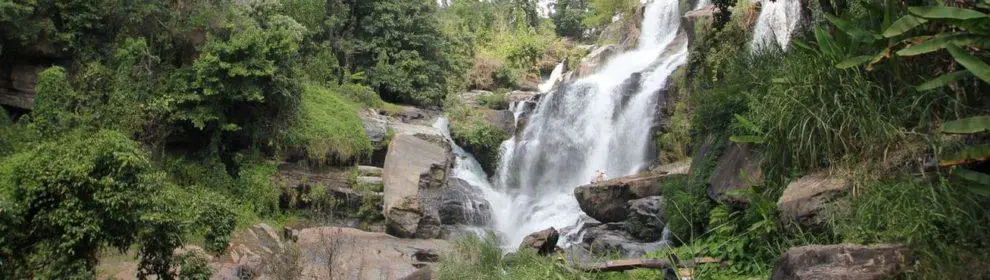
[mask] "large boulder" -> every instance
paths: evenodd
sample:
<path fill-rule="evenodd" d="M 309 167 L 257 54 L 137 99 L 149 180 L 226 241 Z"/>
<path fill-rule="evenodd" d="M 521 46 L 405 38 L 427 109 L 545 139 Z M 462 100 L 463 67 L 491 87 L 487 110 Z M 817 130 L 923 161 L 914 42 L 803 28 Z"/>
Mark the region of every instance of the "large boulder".
<path fill-rule="evenodd" d="M 480 195 L 480 191 L 464 180 L 459 178 L 450 178 L 448 182 L 448 187 L 444 189 L 442 205 L 440 211 L 441 223 L 445 225 L 459 225 L 482 226 L 486 225 L 491 221 L 492 211 L 490 203 Z"/>
<path fill-rule="evenodd" d="M 39 73 L 45 69 L 42 65 L 26 64 L 14 64 L 4 71 L 0 71 L 0 73 L 10 74 L 5 77 L 0 77 L 0 104 L 23 109 L 32 109 L 34 105 L 34 100 L 37 93 L 36 89 Z"/>
<path fill-rule="evenodd" d="M 763 176 L 761 167 L 762 159 L 762 153 L 746 145 L 740 144 L 733 144 L 725 150 L 725 151 L 718 161 L 714 171 L 709 180 L 709 185 L 708 194 L 711 199 L 725 202 L 744 203 L 748 202 L 742 198 L 730 195 L 732 191 L 749 188 L 762 183 Z"/>
<path fill-rule="evenodd" d="M 640 240 L 651 242 L 661 240 L 666 221 L 663 210 L 664 200 L 660 195 L 639 199 L 629 201 L 629 213 L 626 225 L 630 234 Z"/>
<path fill-rule="evenodd" d="M 444 139 L 431 137 L 424 139 L 413 135 L 399 134 L 392 139 L 385 162 L 383 174 L 384 188 L 384 207 L 387 231 L 395 236 L 407 238 L 437 238 L 440 234 L 440 217 L 439 213 L 442 193 L 454 163 L 454 156 L 449 143 Z"/>
<path fill-rule="evenodd" d="M 643 173 L 635 175 L 613 179 L 593 184 L 577 187 L 574 192 L 580 207 L 589 216 L 603 223 L 624 221 L 629 214 L 627 203 L 631 200 L 660 195 L 659 183 L 667 178 L 666 174 Z"/>
<path fill-rule="evenodd" d="M 556 249 L 557 243 L 560 236 L 559 232 L 555 228 L 551 227 L 550 228 L 537 232 L 531 234 L 525 237 L 523 241 L 520 245 L 520 249 L 525 248 L 532 248 L 538 251 L 539 255 L 547 255 L 553 253 Z"/>
<path fill-rule="evenodd" d="M 226 255 L 221 256 L 211 265 L 218 270 L 210 279 L 421 279 L 416 276 L 422 274 L 424 269 L 429 270 L 430 264 L 438 261 L 440 253 L 451 248 L 450 244 L 443 240 L 409 239 L 401 239 L 382 233 L 367 232 L 351 228 L 329 227 L 298 229 L 296 243 L 281 243 L 277 246 L 267 246 L 257 240 L 254 229 L 238 234 L 231 242 Z"/>
<path fill-rule="evenodd" d="M 813 227 L 818 227 L 827 223 L 827 216 L 824 212 L 829 210 L 831 203 L 851 187 L 851 181 L 845 177 L 839 176 L 830 176 L 823 171 L 802 177 L 788 185 L 777 202 L 781 220 L 786 224 L 795 223 Z"/>
<path fill-rule="evenodd" d="M 378 144 L 385 140 L 387 138 L 389 123 L 387 117 L 380 115 L 373 109 L 360 112 L 359 116 L 362 120 L 364 129 L 371 142 Z"/>
<path fill-rule="evenodd" d="M 776 280 L 818 280 L 833 279 L 856 280 L 888 279 L 897 276 L 902 270 L 908 266 L 911 259 L 909 250 L 904 245 L 891 245 L 887 244 L 868 246 L 848 244 L 841 244 L 837 245 L 813 245 L 791 248 L 776 262 L 771 279 Z"/>

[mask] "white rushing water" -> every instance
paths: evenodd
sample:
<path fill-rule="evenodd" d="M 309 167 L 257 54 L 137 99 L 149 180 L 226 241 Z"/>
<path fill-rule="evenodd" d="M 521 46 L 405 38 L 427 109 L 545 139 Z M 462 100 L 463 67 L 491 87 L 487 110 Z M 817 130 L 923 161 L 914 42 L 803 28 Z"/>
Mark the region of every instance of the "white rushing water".
<path fill-rule="evenodd" d="M 574 187 L 589 183 L 597 171 L 603 171 L 611 178 L 634 174 L 647 168 L 652 159 L 650 151 L 651 130 L 662 90 L 670 73 L 685 62 L 687 55 L 687 41 L 678 37 L 680 18 L 677 0 L 657 0 L 647 4 L 640 41 L 636 49 L 616 56 L 595 74 L 567 84 L 545 94 L 529 115 L 529 121 L 521 133 L 504 143 L 498 171 L 492 184 L 487 184 L 481 172 L 474 175 L 484 191 L 485 198 L 492 204 L 494 227 L 505 249 L 512 250 L 530 233 L 550 227 L 562 228 L 577 225 L 583 215 L 573 194 Z M 531 106 L 512 104 L 517 119 Z"/>
<path fill-rule="evenodd" d="M 797 28 L 801 18 L 802 8 L 800 0 L 761 0 L 761 10 L 755 26 L 752 40 L 750 46 L 752 52 L 757 52 L 771 48 L 779 47 L 782 51 L 787 49 L 792 35 Z"/>
<path fill-rule="evenodd" d="M 564 74 L 564 70 L 565 66 L 563 61 L 562 63 L 557 64 L 549 77 L 545 82 L 541 83 L 538 87 L 540 93 L 546 93 L 553 89 L 557 84 L 559 82 L 563 80 Z"/>

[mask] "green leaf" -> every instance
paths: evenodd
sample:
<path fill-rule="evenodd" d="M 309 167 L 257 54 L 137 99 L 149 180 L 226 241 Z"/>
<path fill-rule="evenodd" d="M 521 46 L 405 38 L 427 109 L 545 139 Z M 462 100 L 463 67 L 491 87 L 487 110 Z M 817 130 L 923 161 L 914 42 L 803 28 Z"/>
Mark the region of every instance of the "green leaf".
<path fill-rule="evenodd" d="M 920 17 L 930 19 L 947 19 L 964 20 L 984 18 L 988 16 L 987 15 L 977 11 L 955 7 L 941 6 L 929 6 L 927 7 L 909 7 L 909 12 Z"/>
<path fill-rule="evenodd" d="M 759 134 L 763 134 L 759 127 L 750 121 L 741 116 L 742 115 L 735 114 L 734 116 L 737 121 L 746 129 Z"/>
<path fill-rule="evenodd" d="M 920 85 L 916 86 L 915 90 L 922 91 L 926 91 L 935 89 L 943 87 L 959 79 L 970 75 L 970 72 L 966 70 L 962 70 L 940 76 L 926 82 Z"/>
<path fill-rule="evenodd" d="M 933 52 L 941 49 L 945 47 L 946 42 L 944 38 L 936 37 L 928 37 L 930 38 L 922 42 L 900 50 L 896 53 L 900 56 L 913 56 Z"/>
<path fill-rule="evenodd" d="M 842 50 L 839 50 L 839 46 L 835 43 L 833 38 L 825 31 L 821 28 L 814 28 L 814 35 L 818 44 L 821 54 L 827 57 L 832 58 L 837 57 Z"/>
<path fill-rule="evenodd" d="M 964 50 L 954 44 L 948 44 L 946 46 L 953 58 L 976 76 L 985 82 L 990 83 L 990 66 L 978 58 Z"/>
<path fill-rule="evenodd" d="M 860 27 L 845 20 L 829 14 L 825 14 L 826 17 L 831 23 L 854 39 L 858 41 L 870 43 L 874 42 L 883 38 L 881 35 L 868 31 Z"/>
<path fill-rule="evenodd" d="M 764 142 L 764 138 L 762 136 L 754 135 L 747 135 L 739 136 L 733 135 L 735 136 L 730 136 L 729 140 L 735 143 L 745 144 L 749 143 L 754 144 L 761 144 Z"/>
<path fill-rule="evenodd" d="M 940 34 L 933 37 L 927 37 L 927 40 L 903 49 L 897 52 L 898 55 L 903 56 L 913 56 L 937 51 L 947 46 L 947 44 L 952 43 L 958 46 L 973 46 L 983 48 L 990 47 L 990 38 L 983 36 L 972 34 Z"/>
<path fill-rule="evenodd" d="M 867 55 L 858 56 L 846 59 L 836 65 L 837 68 L 842 69 L 846 69 L 858 66 L 871 61 L 875 57 Z"/>
<path fill-rule="evenodd" d="M 884 31 L 883 36 L 888 38 L 897 36 L 902 34 L 918 26 L 927 22 L 925 19 L 916 17 L 912 15 L 905 15 L 896 21 L 889 27 Z"/>
<path fill-rule="evenodd" d="M 990 131 L 990 114 L 985 116 L 980 116 L 962 119 L 944 123 L 941 132 L 955 134 L 972 134 Z"/>
<path fill-rule="evenodd" d="M 985 196 L 990 196 L 990 175 L 983 173 L 970 170 L 962 168 L 958 168 L 954 170 L 954 174 L 959 177 L 968 181 L 975 183 L 975 185 L 970 185 L 969 188 L 976 193 Z"/>
<path fill-rule="evenodd" d="M 970 146 L 962 150 L 944 158 L 940 162 L 940 166 L 952 166 L 984 161 L 990 159 L 990 144 L 983 144 L 981 145 L 976 145 Z"/>

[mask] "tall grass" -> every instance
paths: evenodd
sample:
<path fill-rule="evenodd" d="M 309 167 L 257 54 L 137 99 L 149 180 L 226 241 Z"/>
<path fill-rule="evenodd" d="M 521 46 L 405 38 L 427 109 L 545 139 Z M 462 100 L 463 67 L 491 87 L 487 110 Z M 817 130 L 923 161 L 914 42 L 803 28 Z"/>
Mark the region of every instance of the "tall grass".
<path fill-rule="evenodd" d="M 303 89 L 301 106 L 296 123 L 288 134 L 288 143 L 293 146 L 299 146 L 304 147 L 307 157 L 318 162 L 332 161 L 343 162 L 358 159 L 371 153 L 372 147 L 371 143 L 363 128 L 362 122 L 357 115 L 357 107 L 334 91 L 318 85 L 308 85 Z"/>

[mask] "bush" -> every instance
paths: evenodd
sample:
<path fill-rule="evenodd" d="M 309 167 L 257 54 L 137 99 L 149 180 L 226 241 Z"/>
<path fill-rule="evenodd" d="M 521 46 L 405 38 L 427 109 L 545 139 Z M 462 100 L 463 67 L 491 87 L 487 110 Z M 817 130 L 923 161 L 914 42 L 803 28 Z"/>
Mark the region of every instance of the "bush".
<path fill-rule="evenodd" d="M 44 143 L 28 151 L 12 156 L 0 164 L 0 200 L 3 200 L 4 223 L 0 225 L 5 233 L 0 243 L 5 260 L 1 263 L 3 273 L 12 278 L 20 278 L 28 276 L 46 278 L 89 277 L 93 275 L 98 253 L 107 245 L 120 250 L 127 250 L 145 226 L 143 215 L 152 210 L 152 197 L 157 195 L 160 183 L 154 180 L 150 163 L 137 144 L 120 133 L 101 131 L 94 133 L 74 133 L 58 140 Z"/>
<path fill-rule="evenodd" d="M 507 92 L 502 91 L 489 94 L 485 94 L 478 97 L 480 105 L 485 106 L 493 110 L 504 110 L 508 109 L 510 101 L 509 101 Z"/>
<path fill-rule="evenodd" d="M 491 173 L 496 169 L 499 161 L 501 143 L 511 137 L 506 132 L 492 124 L 485 121 L 482 116 L 472 115 L 466 119 L 451 122 L 451 132 L 453 140 L 461 146 L 467 151 L 473 154 L 485 171 Z"/>
<path fill-rule="evenodd" d="M 288 135 L 288 144 L 293 147 L 302 147 L 309 158 L 317 162 L 345 162 L 359 159 L 370 154 L 372 147 L 371 143 L 363 128 L 363 123 L 357 115 L 357 108 L 336 93 L 324 87 L 313 85 L 309 85 L 304 88 L 302 95 L 301 107 L 295 122 Z"/>

